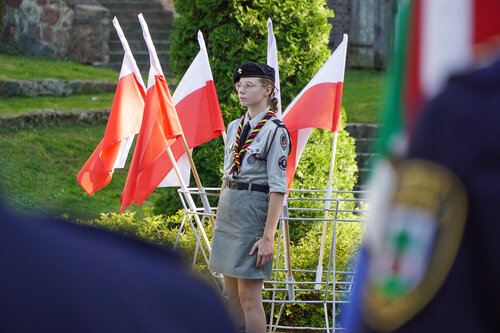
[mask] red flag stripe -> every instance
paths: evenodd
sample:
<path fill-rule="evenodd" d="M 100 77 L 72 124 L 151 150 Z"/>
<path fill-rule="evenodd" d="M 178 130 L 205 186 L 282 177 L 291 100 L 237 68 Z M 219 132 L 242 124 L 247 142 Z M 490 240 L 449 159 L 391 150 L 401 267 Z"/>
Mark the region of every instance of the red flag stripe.
<path fill-rule="evenodd" d="M 89 159 L 82 168 L 77 177 L 77 180 L 84 190 L 90 195 L 103 188 L 111 181 L 113 169 L 120 147 L 122 140 L 134 135 L 139 131 L 142 117 L 142 112 L 144 105 L 144 90 L 141 84 L 137 80 L 134 74 L 132 73 L 119 78 L 108 122 L 104 137 Z"/>
<path fill-rule="evenodd" d="M 182 129 L 166 83 L 164 78 L 159 75 L 155 75 L 155 83 L 147 92 L 143 119 L 140 132 L 122 197 L 121 202 L 123 211 L 124 207 L 131 205 L 134 201 L 140 205 L 154 190 L 166 175 L 165 164 L 169 159 L 167 148 L 182 134 Z"/>
<path fill-rule="evenodd" d="M 343 86 L 342 82 L 333 83 L 328 82 L 314 85 L 307 90 L 288 112 L 288 116 L 283 117 L 283 121 L 290 132 L 303 128 L 319 128 L 334 131 L 338 130 L 338 124 L 340 113 L 341 94 Z M 300 112 L 295 110 L 301 110 Z"/>

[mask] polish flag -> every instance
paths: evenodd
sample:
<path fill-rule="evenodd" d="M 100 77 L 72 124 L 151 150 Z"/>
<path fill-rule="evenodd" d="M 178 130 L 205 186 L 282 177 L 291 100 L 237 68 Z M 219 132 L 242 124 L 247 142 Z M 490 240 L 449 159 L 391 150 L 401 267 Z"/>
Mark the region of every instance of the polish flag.
<path fill-rule="evenodd" d="M 277 45 L 273 30 L 272 20 L 268 17 L 267 24 L 268 32 L 267 55 L 267 65 L 271 66 L 275 71 L 275 87 L 278 91 L 275 91 L 275 96 L 278 100 L 278 112 L 276 112 L 276 116 L 281 119 L 282 115 L 282 111 L 280 91 L 280 80 L 278 58 L 277 49 Z"/>
<path fill-rule="evenodd" d="M 135 202 L 139 205 L 152 193 L 165 176 L 167 171 L 165 167 L 169 162 L 168 148 L 182 135 L 182 128 L 171 97 L 146 23 L 140 13 L 139 20 L 143 30 L 143 35 L 150 54 L 150 67 L 143 119 L 134 153 L 121 200 L 121 210 Z"/>
<path fill-rule="evenodd" d="M 345 68 L 347 47 L 347 36 L 345 33 L 341 43 L 312 79 L 287 108 L 283 114 L 282 121 L 286 126 L 290 133 L 292 144 L 292 150 L 288 156 L 287 165 L 287 185 L 290 189 L 294 175 L 303 150 L 313 128 L 319 128 L 337 132 L 339 123 L 341 102 Z"/>
<path fill-rule="evenodd" d="M 188 146 L 191 149 L 221 135 L 225 130 L 224 124 L 213 79 L 208 56 L 203 36 L 200 30 L 198 33 L 198 41 L 200 50 L 181 80 L 178 85 L 172 97 L 179 118 L 181 123 Z M 189 184 L 190 170 L 190 165 L 181 140 L 172 145 L 171 149 L 178 165 L 185 184 Z M 169 171 L 167 175 L 159 185 L 159 187 L 176 186 L 181 186 L 170 160 L 165 167 Z"/>
<path fill-rule="evenodd" d="M 114 98 L 106 130 L 103 138 L 93 153 L 84 165 L 77 176 L 77 180 L 81 187 L 90 195 L 104 187 L 111 181 L 113 172 L 115 168 L 123 168 L 125 164 L 131 145 L 135 136 L 139 131 L 141 123 L 144 106 L 145 92 L 145 86 L 128 43 L 118 22 L 115 16 L 113 22 L 125 52 Z"/>

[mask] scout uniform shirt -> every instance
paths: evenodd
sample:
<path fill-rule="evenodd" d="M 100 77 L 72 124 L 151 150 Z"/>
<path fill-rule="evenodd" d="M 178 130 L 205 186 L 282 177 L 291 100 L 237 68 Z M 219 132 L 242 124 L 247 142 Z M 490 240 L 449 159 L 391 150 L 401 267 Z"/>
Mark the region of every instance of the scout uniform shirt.
<path fill-rule="evenodd" d="M 290 148 L 288 132 L 285 127 L 278 126 L 273 120 L 278 118 L 273 117 L 266 122 L 252 142 L 247 148 L 242 160 L 240 173 L 236 176 L 230 173 L 233 166 L 234 150 L 237 132 L 241 117 L 229 123 L 225 151 L 223 179 L 237 180 L 238 181 L 258 184 L 269 185 L 270 189 L 269 192 L 274 192 L 287 193 L 286 171 L 287 159 Z M 245 120 L 244 126 L 249 122 L 252 130 L 264 117 L 269 109 L 267 109 L 249 121 L 248 113 Z"/>
<path fill-rule="evenodd" d="M 250 279 L 265 279 L 270 277 L 272 269 L 272 260 L 261 267 L 256 267 L 257 252 L 250 256 L 249 253 L 255 243 L 262 237 L 266 222 L 269 202 L 269 195 L 266 191 L 244 190 L 233 189 L 228 186 L 222 191 L 219 201 L 210 257 L 208 266 L 211 270 L 227 276 Z M 286 174 L 286 161 L 290 147 L 288 134 L 285 127 L 274 122 L 275 117 L 271 117 L 263 126 L 247 148 L 245 154 L 240 162 L 241 169 L 237 176 L 230 172 L 233 167 L 234 149 L 237 133 L 241 118 L 233 121 L 228 127 L 223 179 L 253 184 L 268 185 L 270 192 L 286 193 L 287 189 Z M 252 130 L 264 118 L 268 110 L 264 110 L 253 119 L 248 120 Z"/>

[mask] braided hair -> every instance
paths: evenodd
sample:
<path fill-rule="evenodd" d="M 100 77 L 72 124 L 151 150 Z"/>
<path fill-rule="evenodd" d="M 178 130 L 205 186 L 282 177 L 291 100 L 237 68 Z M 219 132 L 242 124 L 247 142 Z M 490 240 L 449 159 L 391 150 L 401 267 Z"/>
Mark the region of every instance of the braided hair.
<path fill-rule="evenodd" d="M 263 77 L 259 78 L 262 84 L 269 85 L 272 87 L 272 91 L 268 98 L 268 106 L 275 112 L 279 111 L 278 110 L 278 100 L 275 96 L 275 91 L 277 90 L 275 86 L 275 82 L 272 79 L 268 78 L 261 78 Z"/>

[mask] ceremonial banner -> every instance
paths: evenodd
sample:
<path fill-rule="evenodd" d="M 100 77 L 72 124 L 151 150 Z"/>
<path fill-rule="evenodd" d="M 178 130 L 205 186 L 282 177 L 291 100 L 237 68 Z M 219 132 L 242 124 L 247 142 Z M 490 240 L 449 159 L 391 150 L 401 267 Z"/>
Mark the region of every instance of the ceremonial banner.
<path fill-rule="evenodd" d="M 166 165 L 170 164 L 167 150 L 183 132 L 171 97 L 153 44 L 146 23 L 140 13 L 139 18 L 143 30 L 143 34 L 150 54 L 150 67 L 143 120 L 121 200 L 121 210 L 135 202 L 140 205 L 155 189 L 165 176 L 167 172 Z"/>
<path fill-rule="evenodd" d="M 221 135 L 225 128 L 219 105 L 218 99 L 209 62 L 208 56 L 202 33 L 198 31 L 198 42 L 201 49 L 191 64 L 178 85 L 172 97 L 179 118 L 183 129 L 186 140 L 190 149 L 202 144 Z M 171 147 L 172 152 L 176 160 L 185 183 L 189 185 L 190 171 L 190 165 L 181 141 L 177 141 Z M 173 186 L 180 186 L 179 180 L 172 168 L 170 161 L 165 167 L 168 173 L 164 180 L 159 184 L 159 187 Z"/>
<path fill-rule="evenodd" d="M 77 176 L 77 180 L 81 187 L 90 195 L 104 187 L 111 181 L 113 172 L 115 168 L 123 168 L 125 164 L 131 145 L 135 136 L 139 131 L 144 107 L 145 89 L 143 81 L 127 41 L 115 16 L 113 22 L 125 52 L 116 91 L 108 121 L 107 127 L 103 138 L 83 167 Z"/>
<path fill-rule="evenodd" d="M 294 175 L 303 150 L 313 128 L 319 128 L 329 130 L 333 132 L 337 132 L 340 116 L 340 110 L 344 77 L 347 46 L 347 35 L 344 34 L 343 40 L 325 63 L 312 79 L 287 108 L 283 114 L 282 120 L 286 126 L 290 133 L 292 142 L 292 149 L 287 161 L 287 176 L 288 188 L 291 188 Z"/>

